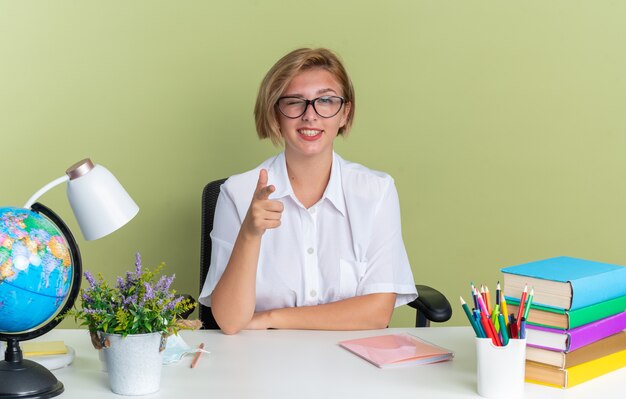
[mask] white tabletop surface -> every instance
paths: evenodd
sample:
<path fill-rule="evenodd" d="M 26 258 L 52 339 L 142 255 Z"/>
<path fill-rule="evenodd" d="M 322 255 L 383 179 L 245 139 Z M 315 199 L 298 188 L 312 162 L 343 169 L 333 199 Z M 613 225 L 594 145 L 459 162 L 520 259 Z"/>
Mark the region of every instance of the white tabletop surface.
<path fill-rule="evenodd" d="M 473 334 L 469 327 L 416 328 L 337 332 L 317 331 L 245 331 L 233 336 L 227 336 L 218 331 L 181 332 L 185 341 L 194 347 L 203 341 L 210 354 L 203 354 L 196 368 L 190 369 L 191 356 L 187 356 L 177 363 L 164 366 L 160 391 L 145 398 L 316 398 L 480 398 L 476 392 L 476 360 Z M 456 357 L 450 362 L 388 369 L 380 369 L 340 347 L 336 344 L 342 340 L 405 331 L 454 351 Z M 39 339 L 44 340 L 62 340 L 76 350 L 76 359 L 71 366 L 53 372 L 65 387 L 65 392 L 58 398 L 120 398 L 110 391 L 106 373 L 102 371 L 97 351 L 91 346 L 88 333 L 84 330 L 71 330 L 55 329 Z M 580 385 L 566 390 L 525 383 L 525 398 L 623 398 L 623 385 L 626 380 L 626 367 Z"/>

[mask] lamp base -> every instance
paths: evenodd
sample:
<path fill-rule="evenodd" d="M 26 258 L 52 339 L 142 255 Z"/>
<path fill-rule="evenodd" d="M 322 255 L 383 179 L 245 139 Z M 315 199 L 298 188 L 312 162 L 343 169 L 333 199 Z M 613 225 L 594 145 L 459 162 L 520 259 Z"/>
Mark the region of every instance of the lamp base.
<path fill-rule="evenodd" d="M 17 362 L 0 361 L 0 393 L 0 399 L 11 398 L 45 399 L 57 396 L 64 392 L 64 386 L 50 371 L 43 366 L 31 360 L 24 359 L 24 360 Z"/>

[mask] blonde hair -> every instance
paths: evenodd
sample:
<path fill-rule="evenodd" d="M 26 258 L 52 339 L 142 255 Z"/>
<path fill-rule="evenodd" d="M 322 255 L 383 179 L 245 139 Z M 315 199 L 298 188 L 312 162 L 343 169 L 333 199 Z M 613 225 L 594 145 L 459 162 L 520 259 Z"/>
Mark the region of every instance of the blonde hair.
<path fill-rule="evenodd" d="M 268 138 L 276 145 L 280 145 L 283 141 L 279 126 L 276 104 L 279 98 L 296 74 L 305 70 L 316 68 L 321 68 L 331 73 L 340 84 L 345 103 L 351 105 L 344 126 L 339 129 L 338 134 L 343 135 L 348 133 L 352 124 L 355 110 L 355 97 L 353 85 L 340 59 L 330 50 L 323 48 L 312 49 L 308 48 L 299 48 L 282 57 L 267 73 L 260 86 L 254 111 L 257 134 L 261 139 Z"/>

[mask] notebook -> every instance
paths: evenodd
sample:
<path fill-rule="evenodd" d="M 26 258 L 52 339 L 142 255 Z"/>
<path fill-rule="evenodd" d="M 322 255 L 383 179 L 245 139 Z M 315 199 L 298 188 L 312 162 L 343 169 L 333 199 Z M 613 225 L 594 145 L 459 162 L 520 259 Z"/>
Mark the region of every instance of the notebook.
<path fill-rule="evenodd" d="M 339 342 L 339 345 L 380 368 L 387 368 L 398 367 L 408 365 L 427 364 L 451 360 L 454 355 L 452 351 L 438 346 L 415 336 L 405 333 L 400 334 L 392 334 L 349 340 Z"/>

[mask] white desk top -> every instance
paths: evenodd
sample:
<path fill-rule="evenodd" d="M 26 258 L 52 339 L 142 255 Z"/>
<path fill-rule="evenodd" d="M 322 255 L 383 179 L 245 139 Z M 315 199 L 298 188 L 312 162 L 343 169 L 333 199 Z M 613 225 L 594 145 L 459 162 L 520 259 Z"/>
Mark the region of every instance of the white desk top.
<path fill-rule="evenodd" d="M 160 392 L 145 398 L 177 398 L 181 397 L 278 399 L 283 398 L 355 398 L 359 399 L 376 398 L 480 398 L 476 392 L 476 370 L 473 334 L 469 327 L 436 327 L 415 329 L 396 329 L 338 332 L 314 331 L 245 331 L 233 336 L 227 336 L 218 331 L 181 332 L 188 345 L 196 346 L 202 341 L 210 354 L 203 354 L 196 369 L 189 368 L 191 357 L 187 356 L 178 363 L 164 366 Z M 340 340 L 392 333 L 406 331 L 454 351 L 455 359 L 444 363 L 388 369 L 379 369 L 337 345 Z M 53 372 L 66 387 L 60 399 L 78 398 L 121 398 L 110 391 L 106 373 L 102 372 L 97 351 L 92 348 L 88 333 L 84 330 L 69 330 L 55 329 L 40 339 L 63 340 L 77 351 L 73 365 Z M 525 398 L 594 398 L 602 399 L 623 397 L 622 385 L 626 379 L 626 367 L 572 388 L 565 390 L 525 383 Z"/>

